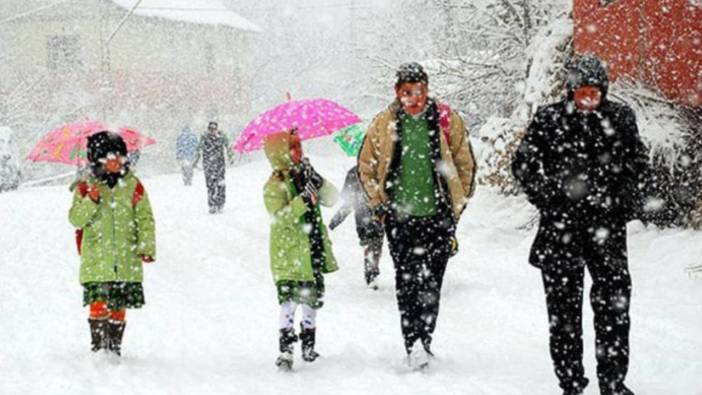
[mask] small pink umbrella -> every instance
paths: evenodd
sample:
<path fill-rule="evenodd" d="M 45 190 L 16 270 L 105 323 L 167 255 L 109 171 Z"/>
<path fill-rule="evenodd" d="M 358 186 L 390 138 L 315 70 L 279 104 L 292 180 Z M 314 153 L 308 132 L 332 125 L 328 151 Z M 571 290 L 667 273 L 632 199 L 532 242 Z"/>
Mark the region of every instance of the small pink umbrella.
<path fill-rule="evenodd" d="M 85 121 L 76 123 L 64 125 L 51 131 L 40 140 L 28 156 L 29 160 L 61 163 L 75 165 L 84 165 L 87 161 L 87 157 L 86 150 L 88 137 L 93 134 L 105 130 L 110 130 L 108 126 L 98 121 Z M 142 135 L 132 128 L 122 127 L 116 132 L 124 139 L 128 151 L 133 151 L 157 142 L 153 139 Z"/>
<path fill-rule="evenodd" d="M 302 100 L 290 101 L 277 106 L 272 109 L 261 114 L 248 124 L 235 143 L 233 149 L 239 152 L 249 152 L 259 149 L 263 146 L 263 139 L 268 135 L 296 128 L 301 139 L 304 140 L 329 135 L 339 130 L 361 121 L 361 119 L 349 110 L 332 101 L 323 99 Z"/>

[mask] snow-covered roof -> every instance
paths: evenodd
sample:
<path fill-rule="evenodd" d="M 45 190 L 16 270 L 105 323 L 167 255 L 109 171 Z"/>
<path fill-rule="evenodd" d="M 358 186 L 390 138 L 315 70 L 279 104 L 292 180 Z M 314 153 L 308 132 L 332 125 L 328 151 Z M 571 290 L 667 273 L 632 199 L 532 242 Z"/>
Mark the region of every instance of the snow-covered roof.
<path fill-rule="evenodd" d="M 220 25 L 229 26 L 237 29 L 258 32 L 262 31 L 259 27 L 226 7 L 221 0 L 142 0 L 138 7 L 134 10 L 134 14 L 149 17 L 158 17 L 173 20 L 199 24 Z M 129 10 L 140 0 L 111 0 L 116 4 L 121 7 Z"/>

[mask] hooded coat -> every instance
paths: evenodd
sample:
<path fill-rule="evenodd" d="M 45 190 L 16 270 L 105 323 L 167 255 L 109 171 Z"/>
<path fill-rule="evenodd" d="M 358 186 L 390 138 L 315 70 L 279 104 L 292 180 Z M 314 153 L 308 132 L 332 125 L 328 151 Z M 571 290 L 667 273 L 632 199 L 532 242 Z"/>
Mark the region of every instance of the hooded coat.
<path fill-rule="evenodd" d="M 318 194 L 319 203 L 313 207 L 308 206 L 296 188 L 290 173 L 295 166 L 290 156 L 289 133 L 279 133 L 267 138 L 264 147 L 266 155 L 273 169 L 273 173 L 264 187 L 264 202 L 267 210 L 271 216 L 269 252 L 271 269 L 274 282 L 287 281 L 312 282 L 316 280 L 315 271 L 312 264 L 312 249 L 310 237 L 310 225 L 305 218 L 311 210 L 316 216 L 322 240 L 324 262 L 320 272 L 329 273 L 338 270 L 337 264 L 332 251 L 332 246 L 327 229 L 322 220 L 319 204 L 331 207 L 338 198 L 338 192 L 334 186 L 325 180 Z"/>
<path fill-rule="evenodd" d="M 568 99 L 538 109 L 516 154 L 512 166 L 512 172 L 523 188 L 529 200 L 540 211 L 540 226 L 532 250 L 530 262 L 540 268 L 556 246 L 562 244 L 564 234 L 577 233 L 592 227 L 608 229 L 617 234 L 624 232 L 626 222 L 637 217 L 641 211 L 644 198 L 642 190 L 648 166 L 648 153 L 639 136 L 634 112 L 626 105 L 610 101 L 607 97 L 608 81 L 604 66 L 595 58 L 585 56 L 569 65 Z M 575 89 L 583 86 L 595 86 L 600 88 L 602 98 L 600 106 L 592 113 L 584 113 L 576 109 L 573 98 Z M 567 249 L 577 249 L 577 243 L 570 243 Z M 626 248 L 616 245 L 615 249 Z"/>
<path fill-rule="evenodd" d="M 87 195 L 83 196 L 79 188 L 75 188 L 73 202 L 69 212 L 69 221 L 74 227 L 83 229 L 81 253 L 80 282 L 84 284 L 94 282 L 143 282 L 143 265 L 140 256 L 156 257 L 154 217 L 146 191 L 140 190 L 140 199 L 134 205 L 135 191 L 140 182 L 131 172 L 127 172 L 111 189 L 105 181 L 94 176 L 87 177 L 86 184 L 98 186 L 101 199 L 96 203 Z"/>
<path fill-rule="evenodd" d="M 179 161 L 192 161 L 196 157 L 199 143 L 197 135 L 194 133 L 190 127 L 186 127 L 181 130 L 178 136 L 176 142 L 176 159 Z"/>

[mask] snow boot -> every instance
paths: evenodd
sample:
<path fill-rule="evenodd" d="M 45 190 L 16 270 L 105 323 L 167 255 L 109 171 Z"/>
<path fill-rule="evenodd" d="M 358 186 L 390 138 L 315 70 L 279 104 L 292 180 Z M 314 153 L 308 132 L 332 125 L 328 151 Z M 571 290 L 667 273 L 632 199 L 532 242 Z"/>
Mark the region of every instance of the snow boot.
<path fill-rule="evenodd" d="M 275 364 L 280 370 L 284 371 L 288 371 L 292 369 L 293 359 L 293 345 L 298 339 L 292 328 L 287 329 L 280 329 L 279 346 L 280 356 L 276 359 Z"/>
<path fill-rule="evenodd" d="M 412 370 L 423 370 L 428 367 L 429 363 L 429 356 L 420 340 L 417 340 L 412 347 L 408 356 L 408 364 Z"/>
<path fill-rule="evenodd" d="M 109 321 L 109 341 L 108 346 L 110 351 L 117 356 L 121 356 L 121 348 L 122 340 L 124 332 L 126 325 L 126 321 Z"/>
<path fill-rule="evenodd" d="M 313 362 L 320 356 L 314 349 L 316 338 L 316 328 L 305 328 L 301 323 L 301 331 L 299 337 L 301 341 L 302 355 L 303 360 L 307 362 Z"/>
<path fill-rule="evenodd" d="M 429 337 L 425 337 L 427 338 L 422 339 L 422 344 L 425 350 L 429 357 L 433 358 L 435 357 L 432 351 L 431 350 L 431 343 L 432 339 Z"/>
<path fill-rule="evenodd" d="M 584 377 L 575 381 L 564 390 L 563 395 L 583 395 L 585 387 L 589 384 L 589 380 Z"/>
<path fill-rule="evenodd" d="M 614 388 L 616 389 L 612 389 L 608 386 L 604 386 L 606 387 L 601 386 L 601 394 L 606 395 L 636 395 L 622 383 L 619 383 L 621 384 L 617 384 Z"/>
<path fill-rule="evenodd" d="M 88 320 L 90 328 L 91 338 L 91 351 L 96 352 L 102 349 L 107 349 L 109 340 L 108 337 L 108 319 L 97 319 L 89 318 Z"/>

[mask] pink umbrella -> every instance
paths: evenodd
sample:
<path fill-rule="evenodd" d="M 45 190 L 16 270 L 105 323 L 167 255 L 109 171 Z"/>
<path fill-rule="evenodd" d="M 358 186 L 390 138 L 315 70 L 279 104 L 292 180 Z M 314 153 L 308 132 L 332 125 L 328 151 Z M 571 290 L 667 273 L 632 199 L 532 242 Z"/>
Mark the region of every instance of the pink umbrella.
<path fill-rule="evenodd" d="M 258 116 L 248 124 L 235 143 L 233 149 L 239 152 L 249 152 L 262 148 L 263 140 L 268 135 L 296 128 L 302 140 L 328 135 L 353 124 L 361 122 L 360 118 L 347 109 L 336 103 L 325 99 L 312 99 L 308 100 L 299 100 L 286 102 Z"/>
<path fill-rule="evenodd" d="M 88 136 L 103 130 L 111 130 L 104 124 L 97 121 L 84 121 L 78 123 L 68 124 L 55 129 L 51 131 L 40 140 L 28 156 L 29 160 L 62 163 L 74 165 L 84 165 L 87 161 L 86 149 Z M 128 151 L 133 151 L 157 142 L 153 139 L 142 135 L 132 128 L 120 127 L 117 132 L 124 139 Z"/>

